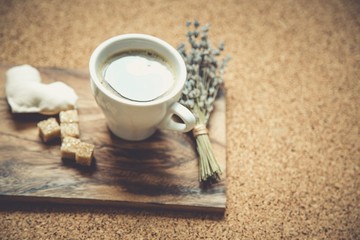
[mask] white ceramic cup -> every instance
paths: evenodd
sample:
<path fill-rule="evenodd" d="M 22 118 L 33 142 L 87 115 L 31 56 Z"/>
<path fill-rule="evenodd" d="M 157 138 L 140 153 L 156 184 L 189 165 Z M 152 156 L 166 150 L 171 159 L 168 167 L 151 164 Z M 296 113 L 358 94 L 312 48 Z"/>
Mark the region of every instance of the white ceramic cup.
<path fill-rule="evenodd" d="M 187 108 L 178 103 L 187 75 L 186 67 L 183 59 L 176 49 L 164 41 L 153 36 L 142 34 L 124 34 L 109 39 L 100 44 L 93 52 L 90 59 L 89 65 L 91 88 L 95 99 L 98 105 L 104 113 L 109 129 L 117 136 L 123 139 L 135 141 L 145 139 L 149 137 L 158 129 L 163 129 L 184 132 L 190 131 L 195 126 L 195 117 Z M 110 90 L 100 82 L 104 80 L 102 70 L 107 60 L 116 54 L 132 50 L 149 50 L 155 52 L 166 60 L 172 68 L 175 82 L 172 88 L 162 96 L 151 101 L 144 102 L 134 101 L 124 98 Z M 184 122 L 174 121 L 173 115 L 177 116 Z"/>

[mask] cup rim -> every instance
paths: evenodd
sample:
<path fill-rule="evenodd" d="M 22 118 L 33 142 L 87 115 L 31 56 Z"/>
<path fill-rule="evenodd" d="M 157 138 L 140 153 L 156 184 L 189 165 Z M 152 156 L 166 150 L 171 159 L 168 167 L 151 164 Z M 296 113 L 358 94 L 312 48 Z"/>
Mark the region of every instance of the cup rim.
<path fill-rule="evenodd" d="M 90 79 L 102 93 L 113 100 L 129 105 L 134 106 L 151 106 L 163 103 L 175 97 L 180 93 L 181 93 L 186 80 L 187 74 L 186 66 L 184 60 L 178 51 L 172 46 L 168 43 L 161 39 L 151 35 L 138 33 L 129 33 L 112 37 L 104 41 L 97 46 L 93 52 L 90 58 L 89 65 Z M 159 45 L 163 47 L 174 56 L 179 66 L 179 73 L 176 74 L 178 78 L 174 87 L 164 96 L 159 97 L 153 100 L 149 101 L 142 102 L 138 101 L 134 101 L 117 95 L 112 93 L 104 86 L 101 83 L 97 73 L 98 69 L 97 63 L 97 59 L 101 53 L 103 51 L 109 46 L 114 43 L 118 41 L 122 41 L 124 40 L 141 40 L 150 41 Z"/>

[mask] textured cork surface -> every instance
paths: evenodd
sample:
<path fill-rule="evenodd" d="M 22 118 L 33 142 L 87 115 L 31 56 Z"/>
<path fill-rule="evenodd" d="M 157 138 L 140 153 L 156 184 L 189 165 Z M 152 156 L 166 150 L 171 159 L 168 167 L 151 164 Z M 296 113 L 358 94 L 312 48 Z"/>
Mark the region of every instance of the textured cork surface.
<path fill-rule="evenodd" d="M 0 210 L 0 239 L 280 239 L 360 239 L 360 81 L 360 5 L 358 1 L 187 1 L 133 1 L 0 1 L 0 62 L 6 64 L 29 64 L 41 67 L 54 67 L 86 70 L 91 52 L 101 41 L 118 34 L 136 32 L 151 34 L 161 38 L 175 46 L 180 42 L 186 41 L 184 24 L 186 20 L 198 19 L 201 23 L 211 22 L 210 38 L 214 45 L 224 39 L 227 51 L 232 57 L 225 76 L 227 95 L 227 208 L 223 219 L 201 214 L 188 214 L 105 207 L 1 204 Z"/>

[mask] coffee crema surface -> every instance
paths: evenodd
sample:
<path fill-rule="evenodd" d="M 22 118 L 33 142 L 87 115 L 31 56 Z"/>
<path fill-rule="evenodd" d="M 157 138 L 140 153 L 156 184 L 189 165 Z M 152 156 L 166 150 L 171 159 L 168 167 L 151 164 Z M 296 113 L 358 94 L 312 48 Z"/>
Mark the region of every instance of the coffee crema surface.
<path fill-rule="evenodd" d="M 132 51 L 128 51 L 121 53 L 115 55 L 106 62 L 103 69 L 103 76 L 106 83 L 119 95 L 132 101 L 145 102 L 154 100 L 166 94 L 171 89 L 175 82 L 174 75 L 169 65 L 164 59 L 154 52 L 141 50 L 136 50 Z"/>

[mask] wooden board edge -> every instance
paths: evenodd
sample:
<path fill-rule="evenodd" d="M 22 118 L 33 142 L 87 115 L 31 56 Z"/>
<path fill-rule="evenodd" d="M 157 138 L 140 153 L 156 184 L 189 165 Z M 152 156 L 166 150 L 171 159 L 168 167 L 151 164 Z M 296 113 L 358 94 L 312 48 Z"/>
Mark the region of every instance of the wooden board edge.
<path fill-rule="evenodd" d="M 4 195 L 0 195 L 0 203 L 7 203 L 16 204 L 20 203 L 27 204 L 36 204 L 36 206 L 40 206 L 40 204 L 46 204 L 52 207 L 63 206 L 74 206 L 101 207 L 122 208 L 128 210 L 144 210 L 157 211 L 170 210 L 179 213 L 183 212 L 184 213 L 209 214 L 220 217 L 225 217 L 226 203 L 222 206 L 216 207 L 199 206 L 191 205 L 162 204 L 158 203 L 150 202 L 145 203 L 141 202 L 137 202 L 135 207 L 134 202 L 118 201 L 105 200 L 95 199 L 83 199 L 79 198 L 77 199 L 50 197 L 29 196 L 25 198 L 22 196 Z"/>

